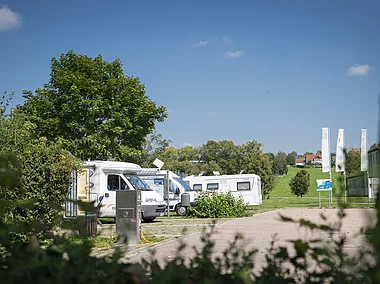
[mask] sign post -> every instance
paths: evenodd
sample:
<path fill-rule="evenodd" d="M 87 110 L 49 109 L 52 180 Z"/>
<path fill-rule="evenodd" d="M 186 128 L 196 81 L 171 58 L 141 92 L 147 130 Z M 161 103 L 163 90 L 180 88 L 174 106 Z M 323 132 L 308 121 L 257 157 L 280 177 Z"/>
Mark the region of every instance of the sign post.
<path fill-rule="evenodd" d="M 331 198 L 332 192 L 332 180 L 330 179 L 317 179 L 316 182 L 316 188 L 319 194 L 319 204 L 321 208 L 320 192 L 323 191 L 328 191 L 328 207 L 330 207 L 332 202 Z"/>

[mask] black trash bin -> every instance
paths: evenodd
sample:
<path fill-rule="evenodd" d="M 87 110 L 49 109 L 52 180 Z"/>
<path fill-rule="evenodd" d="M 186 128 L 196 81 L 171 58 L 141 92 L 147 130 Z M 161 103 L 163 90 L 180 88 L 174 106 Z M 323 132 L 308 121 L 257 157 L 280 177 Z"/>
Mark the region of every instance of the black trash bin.
<path fill-rule="evenodd" d="M 78 222 L 78 226 L 79 236 L 83 238 L 85 238 L 98 235 L 97 234 L 97 218 L 98 220 L 97 214 L 88 214 L 84 215 L 81 215 L 77 217 Z"/>

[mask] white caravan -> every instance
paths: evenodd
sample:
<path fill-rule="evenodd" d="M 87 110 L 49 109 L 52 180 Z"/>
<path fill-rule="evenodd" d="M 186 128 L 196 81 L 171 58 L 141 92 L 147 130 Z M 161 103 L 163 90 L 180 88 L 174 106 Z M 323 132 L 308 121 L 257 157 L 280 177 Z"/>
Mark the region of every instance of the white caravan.
<path fill-rule="evenodd" d="M 139 177 L 147 183 L 151 189 L 155 190 L 159 194 L 167 201 L 167 192 L 165 189 L 165 179 L 169 180 L 168 181 L 169 193 L 169 211 L 175 211 L 179 215 L 184 217 L 187 213 L 187 209 L 181 206 L 181 194 L 185 193 L 189 193 L 190 197 L 190 202 L 191 206 L 195 205 L 197 194 L 197 192 L 193 189 L 177 175 L 170 171 L 166 170 L 161 170 L 157 168 L 143 168 L 139 174 L 138 172 Z"/>
<path fill-rule="evenodd" d="M 85 202 L 95 202 L 95 206 L 100 207 L 99 217 L 107 217 L 116 218 L 116 190 L 141 190 L 142 219 L 145 221 L 152 221 L 158 216 L 164 216 L 165 210 L 165 203 L 162 197 L 154 191 L 143 181 L 135 174 L 141 171 L 141 167 L 136 164 L 124 162 L 106 161 L 87 161 L 83 164 L 83 168 L 73 173 L 73 181 L 69 198 L 71 200 L 79 200 Z M 65 217 L 74 217 L 85 212 L 80 212 L 75 203 L 69 201 L 66 205 Z"/>
<path fill-rule="evenodd" d="M 262 204 L 262 194 L 261 190 L 262 186 L 261 179 L 258 175 L 252 174 L 240 174 L 238 175 L 231 175 L 209 176 L 186 176 L 183 180 L 188 183 L 191 188 L 196 191 L 204 191 L 222 193 L 226 193 L 230 191 L 233 196 L 237 197 L 241 196 L 245 202 L 249 205 L 258 205 Z"/>

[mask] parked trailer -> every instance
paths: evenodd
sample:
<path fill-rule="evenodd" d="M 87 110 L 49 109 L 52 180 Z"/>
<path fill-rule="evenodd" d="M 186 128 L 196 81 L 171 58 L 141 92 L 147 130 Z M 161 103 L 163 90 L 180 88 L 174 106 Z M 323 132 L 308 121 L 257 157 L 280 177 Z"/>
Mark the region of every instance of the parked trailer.
<path fill-rule="evenodd" d="M 183 179 L 186 183 L 187 181 L 189 185 L 194 191 L 204 191 L 222 193 L 226 193 L 230 191 L 233 196 L 237 197 L 241 196 L 245 202 L 249 205 L 258 205 L 262 204 L 262 194 L 261 190 L 262 186 L 261 179 L 258 175 L 252 174 L 241 174 L 237 175 L 230 175 L 208 176 L 188 176 Z"/>
<path fill-rule="evenodd" d="M 78 208 L 75 201 L 77 200 L 85 202 L 94 202 L 95 206 L 100 206 L 99 217 L 116 218 L 116 190 L 141 190 L 142 219 L 145 221 L 152 221 L 159 216 L 164 216 L 165 210 L 165 203 L 161 196 L 153 190 L 143 181 L 136 174 L 141 171 L 141 167 L 136 164 L 124 162 L 106 161 L 88 161 L 83 164 L 83 168 L 72 174 L 72 183 L 69 200 L 66 204 L 65 217 L 74 217 L 85 213 Z"/>
<path fill-rule="evenodd" d="M 195 206 L 196 202 L 197 192 L 195 191 L 185 182 L 177 175 L 171 171 L 165 170 L 161 170 L 157 168 L 143 168 L 138 174 L 140 178 L 146 182 L 149 186 L 151 188 L 161 195 L 169 206 L 169 211 L 175 211 L 179 215 L 184 217 L 187 213 L 187 208 L 182 206 L 181 205 L 181 195 L 186 192 L 190 194 L 190 202 L 191 206 Z"/>

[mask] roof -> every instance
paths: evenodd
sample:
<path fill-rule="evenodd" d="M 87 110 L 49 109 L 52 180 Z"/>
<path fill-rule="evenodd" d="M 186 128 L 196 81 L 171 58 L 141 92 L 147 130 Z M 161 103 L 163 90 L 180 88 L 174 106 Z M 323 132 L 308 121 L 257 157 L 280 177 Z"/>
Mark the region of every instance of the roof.
<path fill-rule="evenodd" d="M 311 161 L 315 159 L 316 158 L 317 158 L 321 159 L 322 157 L 322 155 L 320 154 L 309 154 L 307 155 L 306 156 L 306 161 Z"/>
<path fill-rule="evenodd" d="M 371 152 L 379 151 L 380 149 L 380 145 L 378 145 L 372 149 L 369 150 L 368 153 L 373 153 Z"/>
<path fill-rule="evenodd" d="M 96 160 L 92 161 L 85 161 L 82 165 L 86 168 L 91 167 L 89 168 L 94 167 L 99 169 L 103 171 L 110 171 L 124 173 L 136 173 L 140 171 L 141 171 L 141 167 L 139 165 L 132 163 L 125 162 L 111 161 L 107 161 Z"/>
<path fill-rule="evenodd" d="M 296 163 L 301 163 L 305 162 L 305 157 L 300 157 L 302 158 L 298 158 L 296 159 Z"/>
<path fill-rule="evenodd" d="M 320 154 L 308 154 L 308 155 L 298 158 L 296 158 L 296 163 L 304 163 L 306 158 L 306 162 L 309 161 L 311 161 L 317 158 L 321 159 L 322 157 L 322 155 Z"/>

